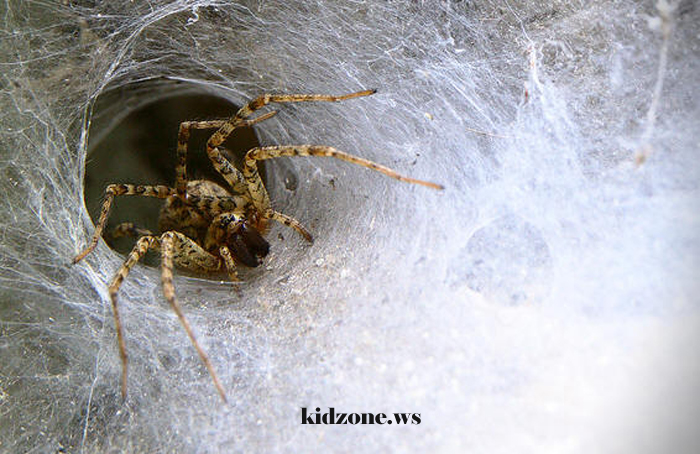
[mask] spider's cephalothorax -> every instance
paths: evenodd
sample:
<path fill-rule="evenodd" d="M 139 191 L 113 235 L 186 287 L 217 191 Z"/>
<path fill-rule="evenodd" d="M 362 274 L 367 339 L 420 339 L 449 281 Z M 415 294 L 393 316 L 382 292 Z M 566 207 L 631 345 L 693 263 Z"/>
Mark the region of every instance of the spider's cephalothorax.
<path fill-rule="evenodd" d="M 247 152 L 241 169 L 234 167 L 221 153 L 221 145 L 236 128 L 253 125 L 274 116 L 275 110 L 252 119 L 248 119 L 253 112 L 271 103 L 321 101 L 340 101 L 374 94 L 374 89 L 339 96 L 325 95 L 263 95 L 250 102 L 228 120 L 188 121 L 180 124 L 178 139 L 175 187 L 125 184 L 110 184 L 105 191 L 105 200 L 90 244 L 73 259 L 74 264 L 81 260 L 95 248 L 106 224 L 113 200 L 115 196 L 135 195 L 159 198 L 166 200 L 159 219 L 160 233 L 156 235 L 126 222 L 115 227 L 114 236 L 130 235 L 138 238 L 135 245 L 109 286 L 122 365 L 122 395 L 126 397 L 127 369 L 127 354 L 117 301 L 117 292 L 132 267 L 151 249 L 160 251 L 163 289 L 166 298 L 176 313 L 205 366 L 208 370 L 221 397 L 226 400 L 224 390 L 207 355 L 200 346 L 175 296 L 172 273 L 173 265 L 203 274 L 225 270 L 233 281 L 237 281 L 236 264 L 255 268 L 268 253 L 270 244 L 263 238 L 271 219 L 294 229 L 308 241 L 313 241 L 310 233 L 295 219 L 272 209 L 269 196 L 257 169 L 257 161 L 286 156 L 311 156 L 332 157 L 375 170 L 395 179 L 436 189 L 442 189 L 441 185 L 403 176 L 388 168 L 327 146 L 305 145 L 255 147 Z M 225 188 L 213 182 L 200 180 L 188 181 L 186 167 L 187 146 L 191 129 L 216 129 L 207 142 L 206 151 L 213 165 L 229 186 Z"/>
<path fill-rule="evenodd" d="M 184 201 L 175 195 L 167 199 L 161 211 L 159 219 L 159 228 L 161 232 L 170 231 L 180 232 L 204 247 L 208 253 L 221 258 L 221 247 L 227 247 L 235 263 L 240 263 L 249 267 L 260 266 L 261 260 L 269 253 L 269 243 L 263 238 L 267 225 L 267 221 L 257 215 L 254 209 L 242 194 L 235 195 L 212 181 L 196 180 L 187 182 L 187 197 Z M 174 261 L 178 267 L 193 269 L 188 262 L 188 254 L 175 254 Z"/>

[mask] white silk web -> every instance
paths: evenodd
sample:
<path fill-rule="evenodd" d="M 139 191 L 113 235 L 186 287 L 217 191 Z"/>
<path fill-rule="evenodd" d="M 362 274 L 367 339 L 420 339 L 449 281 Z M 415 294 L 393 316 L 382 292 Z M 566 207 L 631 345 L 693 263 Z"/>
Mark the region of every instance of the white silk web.
<path fill-rule="evenodd" d="M 700 8 L 692 0 L 675 3 L 627 0 L 533 2 L 523 0 L 455 1 L 68 1 L 6 1 L 0 8 L 0 413 L 0 452 L 278 452 L 316 451 L 476 452 L 657 452 L 661 449 L 698 447 L 697 362 L 700 222 L 698 172 Z M 122 288 L 120 301 L 130 360 L 128 401 L 120 401 L 120 365 L 107 285 L 124 257 L 102 243 L 83 263 L 68 266 L 94 229 L 82 198 L 87 154 L 129 114 L 149 103 L 184 93 L 214 95 L 238 106 L 264 92 L 337 94 L 378 87 L 376 95 L 339 104 L 289 105 L 255 129 L 262 144 L 323 143 L 385 164 L 411 176 L 445 184 L 443 192 L 407 185 L 346 163 L 320 159 L 280 160 L 267 166 L 274 207 L 306 223 L 317 241 L 310 246 L 279 226 L 269 234 L 273 252 L 262 267 L 249 275 L 239 297 L 229 284 L 184 276 L 176 277 L 177 295 L 227 390 L 230 404 L 223 405 L 195 352 L 162 295 L 158 269 L 137 265 Z M 301 426 L 301 407 L 348 412 L 421 412 L 420 426 Z"/>

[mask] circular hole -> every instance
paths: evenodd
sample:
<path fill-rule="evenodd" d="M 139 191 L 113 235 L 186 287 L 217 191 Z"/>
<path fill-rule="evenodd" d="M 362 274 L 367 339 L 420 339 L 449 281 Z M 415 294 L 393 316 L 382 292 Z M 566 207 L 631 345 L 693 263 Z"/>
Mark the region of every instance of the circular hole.
<path fill-rule="evenodd" d="M 509 214 L 495 219 L 473 233 L 467 244 L 460 252 L 460 266 L 453 269 L 456 282 L 464 282 L 471 289 L 500 304 L 513 306 L 528 302 L 535 303 L 542 301 L 549 292 L 552 270 L 552 261 L 549 245 L 544 236 L 537 227 L 517 216 Z"/>
<path fill-rule="evenodd" d="M 181 121 L 220 119 L 229 117 L 240 108 L 222 98 L 206 93 L 194 93 L 190 88 L 188 92 L 143 102 L 140 106 L 129 108 L 135 95 L 129 96 L 122 93 L 108 93 L 100 99 L 95 107 L 94 121 L 90 131 L 91 142 L 86 167 L 84 196 L 88 211 L 95 224 L 99 217 L 105 189 L 111 183 L 126 183 L 150 185 L 159 184 L 173 186 L 175 182 L 175 166 L 178 128 Z M 122 253 L 128 253 L 134 245 L 134 238 L 120 238 L 112 240 L 109 234 L 116 225 L 125 222 L 132 222 L 137 227 L 158 232 L 158 216 L 164 201 L 155 198 L 134 196 L 125 196 L 115 198 L 105 231 L 105 238 L 112 248 Z M 188 144 L 187 171 L 189 180 L 201 179 L 214 181 L 224 187 L 228 187 L 223 179 L 214 169 L 206 154 L 205 143 L 214 130 L 193 130 Z M 260 145 L 253 128 L 245 127 L 236 130 L 224 144 L 224 151 L 228 159 L 238 167 L 246 151 Z M 118 119 L 119 107 L 130 111 Z M 259 167 L 265 181 L 264 166 Z"/>

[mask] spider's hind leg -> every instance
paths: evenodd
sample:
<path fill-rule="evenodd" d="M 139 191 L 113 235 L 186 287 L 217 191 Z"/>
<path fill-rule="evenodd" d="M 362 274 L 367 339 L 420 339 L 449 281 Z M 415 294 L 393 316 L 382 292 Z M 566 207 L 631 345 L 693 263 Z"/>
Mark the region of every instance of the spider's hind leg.
<path fill-rule="evenodd" d="M 108 288 L 111 301 L 117 334 L 119 350 L 122 366 L 121 391 L 123 399 L 126 397 L 127 389 L 127 373 L 128 357 L 125 344 L 123 328 L 120 317 L 118 307 L 117 294 L 121 285 L 137 262 L 144 256 L 149 249 L 157 249 L 159 246 L 159 239 L 154 236 L 148 235 L 139 238 L 129 255 L 117 272 Z"/>
<path fill-rule="evenodd" d="M 173 258 L 175 254 L 175 242 L 178 241 L 178 249 L 183 250 L 198 245 L 181 233 L 171 231 L 163 233 L 160 238 L 161 262 L 161 278 L 163 282 L 163 292 L 168 302 L 175 312 L 198 354 L 212 379 L 222 399 L 226 402 L 226 393 L 213 366 L 206 353 L 199 344 L 186 317 L 175 296 L 175 287 L 173 284 Z"/>

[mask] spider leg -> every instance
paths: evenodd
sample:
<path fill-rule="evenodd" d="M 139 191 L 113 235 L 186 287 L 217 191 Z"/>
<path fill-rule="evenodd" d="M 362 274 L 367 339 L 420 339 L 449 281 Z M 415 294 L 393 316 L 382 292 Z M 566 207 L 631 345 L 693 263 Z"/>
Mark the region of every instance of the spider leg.
<path fill-rule="evenodd" d="M 214 122 L 191 122 L 183 123 L 186 127 L 181 126 L 178 142 L 177 185 L 178 195 L 184 197 L 186 190 L 186 175 L 185 168 L 186 144 L 189 138 L 189 128 L 201 123 L 209 127 L 220 126 L 207 142 L 207 153 L 215 168 L 235 190 L 242 192 L 246 186 L 246 180 L 242 174 L 229 163 L 221 153 L 218 147 L 225 141 L 236 128 L 261 122 L 275 114 L 275 111 L 260 116 L 252 120 L 245 120 L 257 110 L 271 103 L 312 102 L 312 101 L 335 102 L 374 94 L 377 90 L 366 90 L 339 96 L 312 94 L 262 95 L 251 101 L 240 109 L 234 116 L 227 120 Z"/>
<path fill-rule="evenodd" d="M 74 257 L 73 264 L 77 263 L 94 250 L 103 231 L 106 224 L 113 201 L 115 196 L 121 196 L 132 195 L 152 197 L 163 199 L 175 194 L 175 189 L 166 186 L 158 185 L 153 186 L 149 185 L 117 184 L 110 184 L 105 190 L 105 198 L 102 206 L 101 213 L 91 240 L 89 244 L 81 253 Z"/>
<path fill-rule="evenodd" d="M 179 127 L 178 140 L 176 155 L 176 181 L 175 188 L 178 196 L 184 200 L 187 196 L 187 173 L 186 166 L 187 146 L 190 136 L 190 131 L 193 129 L 197 130 L 206 129 L 217 129 L 221 128 L 229 122 L 229 120 L 208 120 L 206 121 L 186 121 L 181 123 Z M 234 189 L 239 191 L 245 187 L 242 177 L 237 178 L 241 173 L 231 165 L 228 161 L 224 159 L 225 162 L 221 162 L 218 167 L 215 161 L 216 168 Z M 231 132 L 238 127 L 248 127 L 268 119 L 277 114 L 275 110 L 251 120 L 241 120 L 237 122 L 231 130 Z"/>
<path fill-rule="evenodd" d="M 331 157 L 342 160 L 377 171 L 400 181 L 421 185 L 435 189 L 443 189 L 443 186 L 433 183 L 404 176 L 389 168 L 373 162 L 338 150 L 330 146 L 299 145 L 297 146 L 271 146 L 254 148 L 248 151 L 244 161 L 243 174 L 248 185 L 248 191 L 257 210 L 262 213 L 267 213 L 270 205 L 269 197 L 257 169 L 257 161 L 279 157 L 310 156 Z"/>
<path fill-rule="evenodd" d="M 313 238 L 311 234 L 306 230 L 300 222 L 293 218 L 289 216 L 279 212 L 269 209 L 266 213 L 265 217 L 271 219 L 281 223 L 288 227 L 292 228 L 305 238 L 308 242 L 313 243 Z"/>
<path fill-rule="evenodd" d="M 259 96 L 244 106 L 231 118 L 223 123 L 220 127 L 210 138 L 207 143 L 207 153 L 212 148 L 219 147 L 237 127 L 239 127 L 244 120 L 257 110 L 271 103 L 313 102 L 335 102 L 342 101 L 354 98 L 368 96 L 377 92 L 373 89 L 338 96 L 334 95 L 310 94 L 291 94 L 273 95 L 267 94 Z M 258 123 L 258 119 L 249 121 Z"/>
<path fill-rule="evenodd" d="M 377 171 L 397 180 L 405 182 L 424 186 L 440 190 L 445 188 L 442 185 L 422 180 L 412 178 L 404 176 L 389 168 L 371 161 L 338 150 L 329 146 L 303 145 L 297 146 L 271 146 L 254 148 L 248 151 L 245 162 L 246 168 L 253 167 L 257 161 L 286 156 L 290 157 L 297 156 L 306 156 L 331 157 L 358 165 Z"/>
<path fill-rule="evenodd" d="M 193 331 L 180 306 L 175 296 L 175 291 L 173 283 L 173 270 L 174 244 L 176 239 L 183 240 L 178 235 L 187 238 L 177 232 L 170 231 L 163 234 L 160 239 L 161 245 L 162 273 L 162 280 L 164 295 L 177 315 L 182 325 L 213 380 L 216 388 L 224 402 L 227 401 L 224 389 L 207 355 L 197 341 Z"/>
<path fill-rule="evenodd" d="M 122 397 L 125 398 L 127 390 L 127 370 L 128 358 L 124 339 L 124 335 L 118 308 L 117 293 L 121 285 L 133 267 L 146 253 L 149 248 L 158 248 L 159 238 L 149 235 L 139 238 L 129 255 L 117 272 L 108 288 L 111 301 L 117 334 L 120 356 L 122 364 L 122 372 L 121 387 Z"/>
<path fill-rule="evenodd" d="M 179 232 L 167 232 L 159 238 L 151 235 L 141 236 L 125 261 L 116 274 L 109 286 L 109 293 L 112 304 L 119 349 L 122 366 L 122 378 L 121 382 L 122 396 L 126 398 L 127 386 L 128 357 L 126 349 L 123 326 L 121 322 L 118 306 L 117 294 L 120 287 L 130 271 L 149 249 L 161 249 L 162 261 L 162 277 L 164 292 L 166 297 L 178 316 L 192 342 L 213 379 L 218 391 L 226 401 L 223 389 L 206 354 L 198 344 L 190 326 L 174 296 L 174 287 L 172 281 L 172 271 L 175 245 L 176 241 L 179 251 L 177 256 L 179 264 L 196 266 L 214 271 L 220 267 L 220 262 L 216 257 L 209 254 L 200 247 L 195 242 Z M 192 261 L 187 261 L 182 257 L 192 257 Z"/>

